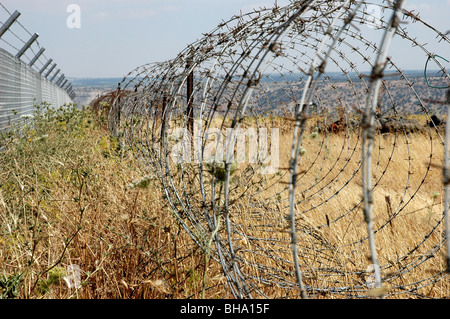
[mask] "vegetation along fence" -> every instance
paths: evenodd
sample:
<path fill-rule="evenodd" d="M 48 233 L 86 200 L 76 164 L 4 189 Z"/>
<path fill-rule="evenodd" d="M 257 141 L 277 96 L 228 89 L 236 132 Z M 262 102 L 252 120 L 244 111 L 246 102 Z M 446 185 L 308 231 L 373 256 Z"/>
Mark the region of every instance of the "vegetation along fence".
<path fill-rule="evenodd" d="M 108 119 L 110 132 L 124 147 L 131 148 L 142 165 L 143 178 L 156 178 L 160 180 L 171 209 L 190 236 L 212 259 L 221 264 L 232 294 L 239 298 L 266 297 L 307 297 L 322 296 L 358 297 L 415 296 L 448 281 L 449 263 L 449 127 L 445 128 L 445 114 L 449 103 L 447 94 L 449 78 L 445 65 L 449 42 L 448 34 L 434 28 L 404 6 L 407 1 L 345 1 L 304 0 L 292 1 L 286 6 L 251 11 L 222 22 L 171 60 L 139 66 L 124 78 L 112 101 Z M 401 48 L 408 48 L 408 56 L 414 56 L 419 75 L 406 72 L 401 66 L 405 57 L 393 55 Z M 431 43 L 440 45 L 443 52 L 430 52 Z"/>
<path fill-rule="evenodd" d="M 16 11 L 12 13 L 0 3 L 0 126 L 0 130 L 5 128 L 12 123 L 33 113 L 35 104 L 46 102 L 56 107 L 72 103 L 75 95 L 71 84 L 52 59 L 48 59 L 44 53 L 45 49 L 38 44 L 38 33 L 31 34 L 19 21 L 20 13 Z"/>

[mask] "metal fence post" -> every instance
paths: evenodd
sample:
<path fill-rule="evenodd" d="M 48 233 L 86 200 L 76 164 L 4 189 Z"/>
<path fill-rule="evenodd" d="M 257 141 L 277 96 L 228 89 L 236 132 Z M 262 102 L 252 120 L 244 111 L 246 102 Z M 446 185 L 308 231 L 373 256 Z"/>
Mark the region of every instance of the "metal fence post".
<path fill-rule="evenodd" d="M 53 71 L 57 64 L 55 62 L 46 74 L 45 77 L 45 78 L 49 78 L 48 77 L 52 71 Z"/>
<path fill-rule="evenodd" d="M 39 72 L 41 75 L 45 70 L 50 64 L 53 60 L 54 59 L 49 59 L 51 60 L 48 60 L 44 66 L 43 66 Z"/>
<path fill-rule="evenodd" d="M 64 79 L 66 80 L 62 83 L 61 88 L 63 89 L 66 84 L 67 84 L 68 80 L 69 79 Z"/>
<path fill-rule="evenodd" d="M 35 63 L 40 57 L 44 52 L 45 50 L 45 48 L 41 48 L 39 51 L 30 62 L 29 65 L 31 68 Z"/>
<path fill-rule="evenodd" d="M 35 33 L 22 48 L 16 55 L 16 58 L 20 59 L 23 55 L 28 49 L 36 40 L 39 36 L 37 33 Z"/>
<path fill-rule="evenodd" d="M 65 78 L 65 76 L 63 73 L 56 82 L 55 84 L 58 86 L 60 86 L 60 85 Z"/>
<path fill-rule="evenodd" d="M 62 74 L 59 78 L 56 84 L 58 87 L 61 87 L 61 85 L 65 79 L 65 74 Z"/>
<path fill-rule="evenodd" d="M 194 80 L 194 74 L 193 68 L 188 75 L 187 80 L 187 114 L 186 112 L 187 118 L 187 126 L 189 134 L 190 134 L 192 143 L 193 143 L 193 139 L 194 119 L 193 102 Z M 190 60 L 187 65 L 187 69 L 190 69 L 192 65 Z"/>
<path fill-rule="evenodd" d="M 59 68 L 53 75 L 50 80 L 52 83 L 53 81 L 59 73 L 61 71 Z"/>
<path fill-rule="evenodd" d="M 16 10 L 10 17 L 0 28 L 0 39 L 3 35 L 11 26 L 17 19 L 20 15 L 20 14 L 21 13 Z"/>
<path fill-rule="evenodd" d="M 449 152 L 450 144 L 450 121 L 447 119 L 450 114 L 450 87 L 447 91 L 447 97 L 445 102 L 447 109 L 447 118 L 445 134 L 445 153 L 444 157 L 443 174 L 443 181 L 445 193 L 444 210 L 445 238 L 446 236 L 446 272 L 450 274 L 450 218 L 449 214 L 450 196 L 450 156 Z"/>

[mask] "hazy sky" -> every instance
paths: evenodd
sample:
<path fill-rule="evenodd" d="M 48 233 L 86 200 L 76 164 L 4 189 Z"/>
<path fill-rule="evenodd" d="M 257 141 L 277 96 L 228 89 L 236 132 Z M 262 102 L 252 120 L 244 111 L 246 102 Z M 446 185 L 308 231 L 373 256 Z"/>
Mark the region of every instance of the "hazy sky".
<path fill-rule="evenodd" d="M 39 44 L 46 48 L 46 56 L 55 60 L 67 76 L 74 77 L 122 77 L 137 66 L 152 62 L 164 61 L 173 58 L 190 43 L 201 37 L 220 23 L 243 10 L 245 11 L 252 7 L 272 6 L 275 0 L 67 0 L 0 0 L 3 5 L 10 11 L 18 10 L 22 14 L 19 21 L 31 32 L 39 32 Z M 421 18 L 445 32 L 450 30 L 450 0 L 409 0 L 406 8 L 420 12 Z M 66 21 L 70 14 L 66 11 L 69 4 L 77 4 L 81 10 L 81 28 L 68 29 Z M 287 3 L 287 0 L 278 0 L 280 4 Z"/>

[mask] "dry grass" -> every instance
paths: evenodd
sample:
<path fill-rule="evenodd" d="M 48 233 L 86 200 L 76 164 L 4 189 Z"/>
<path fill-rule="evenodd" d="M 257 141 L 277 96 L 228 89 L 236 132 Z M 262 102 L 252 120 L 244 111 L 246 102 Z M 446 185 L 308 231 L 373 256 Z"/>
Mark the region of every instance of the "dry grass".
<path fill-rule="evenodd" d="M 21 131 L 2 136 L 1 143 L 5 148 L 0 159 L 0 295 L 5 298 L 202 298 L 227 298 L 231 295 L 220 265 L 212 260 L 205 264 L 205 254 L 186 233 L 170 210 L 158 180 L 151 178 L 144 179 L 133 153 L 107 137 L 103 124 L 91 111 L 72 108 L 50 111 L 39 108 L 32 125 L 22 127 Z M 357 170 L 360 158 L 360 141 L 357 134 L 330 134 L 326 136 L 322 133 L 315 138 L 305 137 L 301 168 L 304 172 L 299 183 L 298 224 L 302 261 L 306 284 L 316 287 L 363 284 L 366 277 L 355 274 L 369 266 L 367 243 L 358 243 L 367 233 L 360 208 L 352 209 L 361 199 L 360 174 Z M 416 133 L 407 136 L 383 135 L 376 142 L 374 164 L 379 164 L 375 174 L 376 181 L 381 177 L 375 192 L 375 227 L 381 227 L 376 237 L 380 262 L 391 273 L 427 253 L 438 240 L 443 230 L 441 225 L 433 232 L 433 228 L 442 215 L 442 199 L 441 170 L 433 165 L 442 164 L 443 150 L 436 133 Z M 230 218 L 237 231 L 233 233 L 238 257 L 247 261 L 243 266 L 243 272 L 254 278 L 271 279 L 270 275 L 277 274 L 293 280 L 289 242 L 285 184 L 279 183 L 269 189 L 257 190 L 257 182 L 244 197 L 237 196 L 230 209 Z M 417 281 L 416 297 L 448 298 L 450 287 L 448 278 L 420 289 L 420 280 L 444 269 L 443 253 L 441 249 L 434 257 L 388 284 L 393 285 L 403 284 L 410 291 Z M 292 122 L 277 118 L 271 120 L 270 125 L 280 128 L 280 167 L 285 168 L 289 160 Z M 296 293 L 287 288 L 256 283 L 270 298 L 295 297 Z M 65 280 L 69 265 L 79 265 L 82 285 L 77 289 L 69 288 Z M 321 267 L 333 267 L 342 271 L 346 276 L 323 276 L 314 270 Z M 273 180 L 288 181 L 282 168 L 281 174 L 266 177 L 264 185 Z M 244 172 L 241 166 L 235 173 L 237 182 Z M 430 233 L 430 238 L 417 249 L 413 249 Z M 337 295 L 315 294 L 315 297 L 333 298 Z M 236 185 L 236 193 L 243 192 L 244 185 Z M 398 214 L 390 223 L 388 217 Z"/>
<path fill-rule="evenodd" d="M 406 134 L 402 132 L 378 135 L 374 147 L 373 167 L 376 184 L 374 195 L 374 218 L 379 262 L 383 267 L 383 275 L 386 280 L 386 290 L 394 297 L 440 298 L 449 297 L 449 282 L 447 277 L 435 283 L 433 276 L 440 279 L 445 272 L 444 249 L 436 247 L 442 238 L 444 229 L 442 223 L 443 200 L 441 164 L 443 160 L 443 148 L 438 133 L 425 129 L 420 132 Z M 300 259 L 306 285 L 318 288 L 313 297 L 337 298 L 341 296 L 337 290 L 330 294 L 331 289 L 355 287 L 354 291 L 346 289 L 342 296 L 368 296 L 373 293 L 366 285 L 370 272 L 370 253 L 368 249 L 366 224 L 363 219 L 360 163 L 361 155 L 361 139 L 357 131 L 335 134 L 310 134 L 315 128 L 309 127 L 305 133 L 303 147 L 306 151 L 301 157 L 299 181 L 297 187 L 296 223 Z M 231 241 L 246 281 L 263 294 L 272 298 L 285 298 L 298 297 L 298 291 L 287 288 L 295 282 L 292 263 L 290 228 L 287 218 L 288 214 L 287 168 L 290 156 L 293 122 L 288 119 L 260 119 L 259 126 L 280 128 L 280 170 L 278 174 L 263 176 L 256 174 L 250 180 L 246 175 L 248 164 L 241 164 L 231 178 L 230 183 L 231 192 L 229 214 L 232 226 Z M 175 178 L 175 188 L 188 193 L 194 219 L 202 223 L 201 208 L 196 206 L 202 202 L 198 190 L 198 182 L 187 186 Z M 211 184 L 206 173 L 204 188 L 207 194 L 211 194 Z M 186 176 L 195 176 L 196 166 L 185 165 L 183 171 L 193 170 Z M 222 228 L 222 243 L 228 242 L 226 229 Z M 255 126 L 254 119 L 249 119 L 243 124 L 250 127 Z M 220 127 L 222 120 L 217 118 L 212 126 Z M 223 211 L 223 203 L 217 203 L 218 213 Z"/>
<path fill-rule="evenodd" d="M 443 223 L 434 228 L 442 218 L 443 204 L 442 178 L 443 148 L 437 132 L 424 131 L 406 135 L 402 132 L 380 135 L 376 138 L 373 162 L 374 178 L 377 183 L 374 192 L 374 217 L 379 263 L 384 266 L 383 275 L 387 278 L 409 264 L 419 260 L 424 261 L 419 267 L 407 267 L 408 271 L 398 278 L 387 283 L 387 288 L 402 285 L 405 289 L 391 289 L 393 296 L 403 296 L 404 290 L 412 290 L 411 296 L 438 298 L 448 297 L 450 292 L 449 278 L 419 288 L 431 276 L 445 271 L 444 248 L 432 257 L 427 255 L 442 238 L 444 230 Z M 301 157 L 300 171 L 303 171 L 297 186 L 297 227 L 303 268 L 305 272 L 305 283 L 315 287 L 364 286 L 367 274 L 362 276 L 356 273 L 367 270 L 370 263 L 370 255 L 367 242 L 359 243 L 368 235 L 360 203 L 362 198 L 360 165 L 361 153 L 361 141 L 358 132 L 309 136 L 310 127 L 304 137 L 303 147 L 306 153 Z M 280 145 L 280 166 L 285 168 L 289 160 L 290 143 Z M 290 141 L 291 130 L 286 123 L 280 141 Z M 341 273 L 335 276 L 316 271 L 322 268 L 337 269 Z M 368 289 L 364 290 L 349 295 L 366 295 Z M 281 202 L 287 199 L 287 191 L 284 191 Z M 288 214 L 286 204 L 280 213 Z M 331 294 L 324 294 L 328 299 L 336 296 Z M 285 236 L 283 242 L 288 243 L 289 238 Z M 280 226 L 279 233 L 284 230 Z M 268 197 L 267 193 L 261 197 Z"/>
<path fill-rule="evenodd" d="M 129 188 L 133 181 L 142 177 L 131 153 L 119 149 L 114 141 L 110 140 L 90 112 L 70 108 L 53 112 L 41 111 L 43 119 L 35 118 L 37 125 L 25 127 L 21 133 L 11 133 L 1 139 L 6 148 L 0 159 L 0 255 L 2 286 L 0 293 L 2 297 L 33 298 L 199 298 L 202 292 L 204 255 L 180 227 L 166 205 L 158 181 L 152 181 L 139 187 Z M 220 291 L 221 296 L 226 295 L 223 280 L 218 267 L 211 265 L 208 270 L 206 297 L 213 297 Z M 64 279 L 70 264 L 78 265 L 81 270 L 81 289 L 69 289 Z"/>

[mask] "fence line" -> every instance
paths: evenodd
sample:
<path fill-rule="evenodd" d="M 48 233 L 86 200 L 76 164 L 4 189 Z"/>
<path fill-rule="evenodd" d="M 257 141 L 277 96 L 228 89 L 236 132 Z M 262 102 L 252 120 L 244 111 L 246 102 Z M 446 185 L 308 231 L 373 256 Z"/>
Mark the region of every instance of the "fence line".
<path fill-rule="evenodd" d="M 12 13 L 0 2 L 0 19 L 4 20 L 0 25 L 0 130 L 4 129 L 14 122 L 19 120 L 21 116 L 33 114 L 35 104 L 46 102 L 55 107 L 72 103 L 75 95 L 72 85 L 53 60 L 46 57 L 44 48 L 39 45 L 37 33 L 31 34 L 19 21 L 20 14 L 17 10 Z"/>
<path fill-rule="evenodd" d="M 446 180 L 445 208 L 432 220 L 433 208 L 422 199 L 430 194 L 429 186 L 442 188 L 443 184 L 431 175 L 435 157 L 444 158 L 448 173 L 448 144 L 442 137 L 443 127 L 434 122 L 423 89 L 389 57 L 389 42 L 402 40 L 415 52 L 439 65 L 441 79 L 431 79 L 437 88 L 449 79 L 448 73 L 425 43 L 432 40 L 409 34 L 401 19 L 410 20 L 436 34 L 436 41 L 449 45 L 449 37 L 404 8 L 405 1 L 345 1 L 292 1 L 288 6 L 257 10 L 233 17 L 186 48 L 173 60 L 138 67 L 125 77 L 111 103 L 108 127 L 124 146 L 131 149 L 142 164 L 143 175 L 154 174 L 158 176 L 173 212 L 196 243 L 208 252 L 212 237 L 212 257 L 221 264 L 234 297 L 305 297 L 330 294 L 355 297 L 399 295 L 418 295 L 421 288 L 434 286 L 448 276 L 449 268 L 443 266 L 448 255 L 448 180 Z M 255 141 L 266 140 L 258 129 L 280 125 L 278 118 L 284 116 L 291 136 L 280 144 L 291 143 L 291 156 L 276 174 L 266 175 L 258 173 L 268 165 L 264 158 L 235 169 L 234 155 L 238 156 L 246 149 L 234 150 L 236 137 L 221 142 L 220 134 L 254 125 Z M 395 231 L 395 225 L 425 210 L 429 210 L 430 218 L 420 231 L 414 231 L 411 243 Z M 402 116 L 399 99 L 395 94 L 395 87 L 401 87 L 409 93 L 415 109 L 427 121 L 420 128 Z M 173 148 L 182 149 L 191 154 L 192 147 L 200 161 L 173 161 Z M 399 250 L 388 256 L 378 257 L 379 241 L 395 241 Z M 211 144 L 214 150 L 231 148 L 230 158 L 223 158 L 224 152 L 213 153 L 213 162 L 207 162 Z M 367 26 L 383 40 L 380 44 L 368 39 L 362 26 Z M 418 137 L 429 149 L 417 154 Z M 345 230 L 342 238 L 331 240 L 337 229 Z M 325 71 L 330 64 L 338 68 L 338 75 Z M 359 69 L 364 63 L 373 70 L 367 74 Z M 402 184 L 395 191 L 389 186 L 394 180 Z M 306 139 L 309 134 L 320 142 L 313 145 Z M 387 13 L 388 19 L 375 15 L 373 11 Z M 389 122 L 391 135 L 382 135 Z M 368 224 L 365 232 L 359 231 L 360 224 Z M 392 76 L 398 78 L 392 86 L 388 81 Z M 372 268 L 362 266 L 367 258 Z M 273 287 L 279 287 L 278 295 L 273 295 Z M 338 103 L 339 107 L 330 109 L 330 103 Z M 432 260 L 439 260 L 437 267 Z"/>

